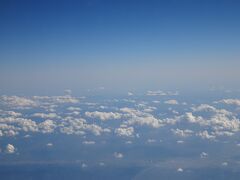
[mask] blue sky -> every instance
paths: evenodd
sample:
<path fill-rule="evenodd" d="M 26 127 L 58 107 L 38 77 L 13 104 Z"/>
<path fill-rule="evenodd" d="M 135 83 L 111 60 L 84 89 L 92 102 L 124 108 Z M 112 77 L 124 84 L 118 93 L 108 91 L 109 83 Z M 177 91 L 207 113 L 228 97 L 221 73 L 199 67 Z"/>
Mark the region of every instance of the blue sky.
<path fill-rule="evenodd" d="M 189 85 L 207 86 L 214 85 L 238 86 L 239 49 L 240 14 L 239 9 L 240 5 L 239 1 L 200 1 L 196 0 L 190 1 L 122 1 L 89 0 L 83 1 L 7 1 L 1 1 L 0 20 L 1 24 L 0 33 L 0 80 L 2 92 L 19 91 L 55 90 L 69 88 L 78 90 L 103 86 L 114 90 L 119 89 L 156 88 L 177 88 Z"/>

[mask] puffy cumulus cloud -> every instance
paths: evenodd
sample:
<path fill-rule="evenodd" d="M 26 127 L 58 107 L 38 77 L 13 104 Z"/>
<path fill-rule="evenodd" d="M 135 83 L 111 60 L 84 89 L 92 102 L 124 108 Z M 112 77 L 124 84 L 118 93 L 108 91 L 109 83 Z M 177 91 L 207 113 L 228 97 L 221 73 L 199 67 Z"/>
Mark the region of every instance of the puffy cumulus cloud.
<path fill-rule="evenodd" d="M 122 127 L 115 129 L 115 132 L 118 136 L 122 136 L 129 137 L 133 136 L 134 132 L 134 128 L 132 127 Z"/>
<path fill-rule="evenodd" d="M 150 113 L 157 109 L 158 108 L 150 106 L 148 107 L 143 109 L 144 112 Z"/>
<path fill-rule="evenodd" d="M 95 141 L 83 141 L 82 143 L 86 145 L 94 145 L 95 143 Z"/>
<path fill-rule="evenodd" d="M 187 121 L 191 123 L 200 123 L 200 125 L 202 121 L 203 123 L 204 119 L 200 116 L 195 116 L 191 113 L 193 112 L 188 112 L 184 114 L 186 115 L 185 116 L 184 119 L 185 117 Z"/>
<path fill-rule="evenodd" d="M 29 119 L 22 118 L 18 118 L 11 116 L 13 117 L 8 117 L 0 118 L 0 130 L 2 131 L 3 135 L 10 136 L 14 136 L 18 134 L 20 132 L 18 131 L 32 132 L 36 132 L 38 131 L 38 127 L 36 122 Z"/>
<path fill-rule="evenodd" d="M 94 124 L 88 124 L 85 119 L 80 118 L 66 117 L 67 118 L 63 118 L 63 120 L 59 126 L 60 128 L 60 132 L 67 134 L 85 135 L 86 131 L 90 132 L 97 136 L 101 135 L 101 133 L 107 133 L 111 132 L 111 130 L 107 128 L 102 128 L 101 126 Z"/>
<path fill-rule="evenodd" d="M 175 105 L 179 104 L 177 100 L 172 99 L 170 100 L 164 101 L 165 104 L 174 105 Z"/>
<path fill-rule="evenodd" d="M 53 122 L 55 121 L 50 120 L 46 120 L 38 124 L 39 131 L 43 133 L 52 133 L 54 130 L 56 126 L 57 125 Z"/>
<path fill-rule="evenodd" d="M 79 103 L 79 98 L 74 97 L 70 95 L 66 95 L 62 96 L 34 96 L 31 98 L 35 101 L 39 102 L 41 104 L 49 104 L 47 105 L 54 104 L 62 104 L 66 103 L 73 104 Z"/>
<path fill-rule="evenodd" d="M 148 116 L 140 117 L 130 119 L 127 123 L 127 124 L 132 125 L 137 124 L 142 126 L 143 125 L 149 126 L 154 128 L 158 128 L 162 126 L 163 126 L 162 121 L 157 119 L 151 115 Z"/>
<path fill-rule="evenodd" d="M 203 135 L 201 132 L 199 136 L 205 139 L 213 139 L 218 136 L 231 136 L 233 135 L 240 130 L 240 121 L 239 119 L 235 117 L 235 114 L 224 109 L 218 109 L 214 107 L 207 104 L 201 104 L 200 106 L 194 107 L 192 108 L 194 112 L 188 112 L 181 118 L 183 119 L 190 123 L 192 123 L 200 125 L 200 127 L 207 127 L 211 132 L 211 133 L 210 137 L 207 131 L 203 131 Z M 195 115 L 192 113 L 199 113 L 200 112 L 209 112 L 207 113 L 203 113 L 204 117 L 197 115 Z"/>
<path fill-rule="evenodd" d="M 53 98 L 54 102 L 59 103 L 73 103 L 74 104 L 79 102 L 79 100 L 77 98 L 73 97 L 70 95 L 67 95 L 63 96 L 56 96 Z"/>
<path fill-rule="evenodd" d="M 6 105 L 11 108 L 22 109 L 30 108 L 33 107 L 37 106 L 36 102 L 32 100 L 29 98 L 25 97 L 13 96 L 8 96 L 4 95 L 0 97 L 0 101 L 5 105 Z"/>
<path fill-rule="evenodd" d="M 197 136 L 201 137 L 203 139 L 208 139 L 212 140 L 216 138 L 216 136 L 209 134 L 207 130 L 203 130 L 205 131 L 202 131 L 198 133 L 197 132 Z"/>
<path fill-rule="evenodd" d="M 109 120 L 112 119 L 119 119 L 121 118 L 121 114 L 119 113 L 107 112 L 103 112 L 95 111 L 93 112 L 85 112 L 85 115 L 88 117 L 93 118 L 97 118 L 103 121 Z"/>
<path fill-rule="evenodd" d="M 1 117 L 2 116 L 12 116 L 17 117 L 22 116 L 22 113 L 17 112 L 13 111 L 6 111 L 0 110 Z"/>
<path fill-rule="evenodd" d="M 0 118 L 0 130 L 3 136 L 13 136 L 17 135 L 21 132 L 31 132 L 48 133 L 52 133 L 55 129 L 57 126 L 57 124 L 52 120 L 46 120 L 42 122 L 38 123 L 30 119 L 14 117 L 15 116 L 10 116 L 12 117 L 8 117 Z"/>
<path fill-rule="evenodd" d="M 233 105 L 240 106 L 240 99 L 223 99 L 219 101 L 214 102 L 217 103 L 223 103 L 229 105 Z"/>
<path fill-rule="evenodd" d="M 31 116 L 33 117 L 37 117 L 45 119 L 51 118 L 50 119 L 56 118 L 60 118 L 60 116 L 59 116 L 55 113 L 47 113 L 49 114 L 43 113 L 35 113 Z"/>
<path fill-rule="evenodd" d="M 124 107 L 126 108 L 121 108 L 120 111 L 122 111 L 124 113 L 123 116 L 128 119 L 125 123 L 129 125 L 135 125 L 133 124 L 142 125 L 140 126 L 144 125 L 149 126 L 154 128 L 158 128 L 164 125 L 162 120 L 156 118 L 152 115 L 149 113 L 144 112 L 130 108 Z"/>
<path fill-rule="evenodd" d="M 40 107 L 52 112 L 56 111 L 54 109 L 57 105 L 58 104 L 69 103 L 73 103 L 74 104 L 79 102 L 79 98 L 74 97 L 70 95 L 58 96 L 35 96 L 31 97 L 15 96 L 10 96 L 2 95 L 4 96 L 0 96 L 0 104 L 1 104 L 8 107 L 8 108 L 17 109 L 28 109 L 38 107 Z"/>
<path fill-rule="evenodd" d="M 53 143 L 47 143 L 46 146 L 48 147 L 52 147 L 53 145 Z"/>
<path fill-rule="evenodd" d="M 74 111 L 70 113 L 66 113 L 70 115 L 76 116 L 80 115 L 80 112 L 76 111 Z"/>
<path fill-rule="evenodd" d="M 178 168 L 177 171 L 178 172 L 183 172 L 183 169 L 182 168 Z"/>
<path fill-rule="evenodd" d="M 188 129 L 183 130 L 176 128 L 178 129 L 171 129 L 172 132 L 176 135 L 182 137 L 188 137 L 193 135 L 191 134 L 195 133 L 193 131 Z"/>
<path fill-rule="evenodd" d="M 208 153 L 204 152 L 203 151 L 200 155 L 200 159 L 201 157 L 203 159 L 208 157 Z"/>
<path fill-rule="evenodd" d="M 67 108 L 67 110 L 72 111 L 80 111 L 82 109 L 78 107 L 76 107 L 71 106 Z"/>
<path fill-rule="evenodd" d="M 5 151 L 6 153 L 11 154 L 15 153 L 16 149 L 14 146 L 15 145 L 9 144 L 7 144 Z"/>
<path fill-rule="evenodd" d="M 147 91 L 146 95 L 149 96 L 167 96 L 167 95 L 172 96 L 175 95 L 173 96 L 178 95 L 180 94 L 177 92 L 172 92 L 170 91 L 164 92 L 160 90 L 158 91 Z"/>
<path fill-rule="evenodd" d="M 118 152 L 114 152 L 114 154 L 113 154 L 115 158 L 120 159 L 124 157 L 122 153 Z"/>
<path fill-rule="evenodd" d="M 196 107 L 192 107 L 192 109 L 194 112 L 207 111 L 215 111 L 216 109 L 216 108 L 207 104 L 202 104 Z"/>

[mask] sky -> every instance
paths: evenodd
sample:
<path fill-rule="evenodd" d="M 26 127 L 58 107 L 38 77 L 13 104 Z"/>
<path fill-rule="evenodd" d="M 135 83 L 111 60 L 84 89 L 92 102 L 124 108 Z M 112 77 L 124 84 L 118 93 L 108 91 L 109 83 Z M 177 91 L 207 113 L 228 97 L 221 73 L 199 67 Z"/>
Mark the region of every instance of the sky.
<path fill-rule="evenodd" d="M 239 153 L 240 143 L 240 70 L 240 43 L 240 1 L 236 0 L 89 0 L 0 0 L 0 170 L 1 180 L 16 179 L 112 179 L 197 179 L 234 179 L 240 179 L 240 157 Z"/>
<path fill-rule="evenodd" d="M 240 3 L 236 0 L 201 0 L 183 1 L 173 0 L 166 1 L 120 0 L 113 1 L 101 0 L 65 1 L 59 0 L 41 1 L 17 0 L 1 0 L 0 5 L 0 89 L 0 93 L 16 93 L 55 92 L 69 88 L 77 91 L 94 88 L 103 87 L 115 92 L 123 90 L 166 88 L 164 89 L 193 88 L 198 88 L 214 86 L 223 86 L 239 88 L 239 57 Z"/>

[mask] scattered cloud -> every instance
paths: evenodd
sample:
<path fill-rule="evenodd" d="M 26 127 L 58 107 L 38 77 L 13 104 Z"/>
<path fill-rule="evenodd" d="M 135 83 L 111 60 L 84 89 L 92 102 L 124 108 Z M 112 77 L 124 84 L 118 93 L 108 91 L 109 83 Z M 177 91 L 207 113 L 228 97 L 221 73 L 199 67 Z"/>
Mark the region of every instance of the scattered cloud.
<path fill-rule="evenodd" d="M 164 101 L 165 104 L 174 105 L 178 105 L 179 104 L 177 100 L 172 99 L 170 100 Z"/>
<path fill-rule="evenodd" d="M 113 154 L 115 158 L 119 159 L 123 158 L 123 154 L 118 152 L 114 152 L 114 154 Z"/>
<path fill-rule="evenodd" d="M 88 117 L 93 118 L 97 118 L 103 121 L 114 119 L 119 119 L 121 118 L 121 114 L 117 113 L 109 112 L 103 112 L 96 111 L 92 112 L 85 112 L 85 115 Z"/>
<path fill-rule="evenodd" d="M 16 149 L 12 144 L 7 144 L 5 152 L 9 154 L 11 154 L 15 153 Z"/>

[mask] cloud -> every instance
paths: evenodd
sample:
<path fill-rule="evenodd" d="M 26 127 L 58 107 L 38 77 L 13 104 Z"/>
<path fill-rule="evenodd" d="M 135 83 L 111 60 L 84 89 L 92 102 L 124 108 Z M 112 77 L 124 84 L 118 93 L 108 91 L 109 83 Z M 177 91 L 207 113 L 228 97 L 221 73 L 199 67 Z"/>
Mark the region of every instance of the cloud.
<path fill-rule="evenodd" d="M 12 144 L 7 144 L 5 152 L 9 154 L 11 154 L 15 153 L 16 149 L 15 148 Z"/>
<path fill-rule="evenodd" d="M 200 158 L 204 159 L 208 157 L 208 154 L 206 152 L 202 152 L 200 155 Z"/>
<path fill-rule="evenodd" d="M 115 132 L 118 136 L 122 136 L 129 137 L 133 136 L 134 132 L 134 128 L 132 127 L 127 127 L 123 128 L 125 127 L 121 127 L 116 129 L 115 128 Z"/>
<path fill-rule="evenodd" d="M 82 143 L 86 145 L 94 145 L 95 143 L 95 141 L 83 141 Z"/>
<path fill-rule="evenodd" d="M 29 108 L 37 106 L 36 102 L 34 102 L 34 101 L 30 99 L 25 97 L 13 96 L 7 96 L 5 95 L 0 97 L 1 102 L 2 102 L 6 105 L 12 108 L 21 109 Z"/>
<path fill-rule="evenodd" d="M 33 117 L 37 117 L 45 119 L 50 118 L 51 119 L 56 118 L 60 118 L 60 116 L 59 116 L 55 113 L 51 113 L 45 114 L 47 113 L 35 113 L 31 116 Z"/>
<path fill-rule="evenodd" d="M 183 169 L 182 168 L 178 168 L 177 171 L 178 172 L 183 172 Z"/>
<path fill-rule="evenodd" d="M 71 95 L 72 94 L 72 90 L 68 89 L 64 90 L 64 93 L 67 95 Z"/>
<path fill-rule="evenodd" d="M 181 140 L 178 140 L 177 143 L 179 144 L 183 144 L 185 142 Z"/>
<path fill-rule="evenodd" d="M 229 105 L 233 105 L 240 106 L 240 99 L 223 99 L 219 101 L 214 102 L 217 103 L 223 103 Z"/>
<path fill-rule="evenodd" d="M 183 130 L 176 128 L 178 129 L 171 129 L 172 132 L 176 135 L 182 137 L 188 137 L 193 135 L 191 134 L 195 133 L 193 131 L 188 129 Z"/>
<path fill-rule="evenodd" d="M 194 115 L 192 112 L 188 112 L 181 118 L 186 120 L 190 123 L 192 123 L 200 125 L 200 127 L 208 127 L 209 130 L 211 130 L 211 135 L 206 131 L 201 132 L 203 133 L 198 134 L 199 136 L 205 139 L 213 139 L 218 136 L 232 136 L 232 135 L 240 130 L 240 121 L 239 119 L 235 117 L 234 113 L 228 111 L 224 109 L 218 109 L 214 107 L 207 104 L 201 104 L 200 106 L 194 107 L 192 109 L 194 113 L 199 113 L 204 112 L 204 117 L 198 115 Z"/>
<path fill-rule="evenodd" d="M 99 166 L 105 166 L 105 163 L 103 162 L 99 162 Z"/>
<path fill-rule="evenodd" d="M 154 139 L 148 139 L 147 142 L 150 143 L 155 143 L 157 141 Z"/>
<path fill-rule="evenodd" d="M 135 95 L 131 92 L 126 93 L 129 95 L 127 96 L 131 96 Z"/>
<path fill-rule="evenodd" d="M 109 112 L 103 112 L 96 111 L 92 112 L 85 112 L 85 114 L 87 117 L 94 118 L 98 118 L 103 121 L 114 119 L 119 119 L 121 118 L 121 114 L 117 113 Z"/>
<path fill-rule="evenodd" d="M 82 163 L 81 166 L 83 168 L 87 168 L 89 166 L 85 163 Z"/>
<path fill-rule="evenodd" d="M 158 91 L 147 91 L 146 95 L 149 96 L 165 96 L 169 95 L 170 96 L 174 96 L 180 94 L 177 92 L 172 92 L 170 91 L 164 92 L 160 90 Z"/>
<path fill-rule="evenodd" d="M 137 124 L 142 126 L 143 125 L 149 126 L 154 128 L 158 128 L 162 126 L 163 126 L 163 121 L 156 118 L 152 115 L 150 113 L 144 112 L 130 108 L 124 107 L 126 108 L 122 108 L 119 110 L 126 114 L 123 115 L 123 116 L 128 119 L 125 123 L 129 125 L 132 125 Z"/>
<path fill-rule="evenodd" d="M 170 100 L 164 101 L 165 104 L 174 105 L 175 105 L 179 104 L 177 100 L 172 99 Z"/>
<path fill-rule="evenodd" d="M 113 154 L 115 158 L 120 159 L 124 157 L 122 153 L 117 152 L 113 152 L 115 153 Z"/>
<path fill-rule="evenodd" d="M 78 107 L 76 107 L 71 106 L 67 108 L 67 110 L 72 111 L 80 111 L 82 109 Z"/>
<path fill-rule="evenodd" d="M 56 126 L 55 122 L 51 120 L 46 120 L 44 121 L 40 123 L 39 123 L 38 127 L 40 132 L 45 133 L 52 133 L 54 130 Z"/>
<path fill-rule="evenodd" d="M 208 139 L 212 140 L 216 138 L 214 135 L 210 135 L 207 130 L 203 130 L 205 131 L 202 131 L 198 133 L 197 132 L 197 136 L 201 137 L 203 139 Z"/>
<path fill-rule="evenodd" d="M 228 162 L 222 162 L 222 164 L 220 165 L 224 166 L 228 166 Z"/>
<path fill-rule="evenodd" d="M 102 128 L 101 126 L 94 124 L 88 124 L 85 119 L 80 118 L 66 117 L 67 118 L 63 118 L 63 120 L 61 124 L 59 125 L 60 127 L 60 132 L 67 134 L 85 135 L 86 131 L 90 132 L 97 136 L 101 135 L 101 133 L 107 133 L 111 132 L 111 130 L 107 128 Z"/>
<path fill-rule="evenodd" d="M 54 145 L 51 143 L 47 143 L 46 146 L 48 147 L 52 147 Z"/>

